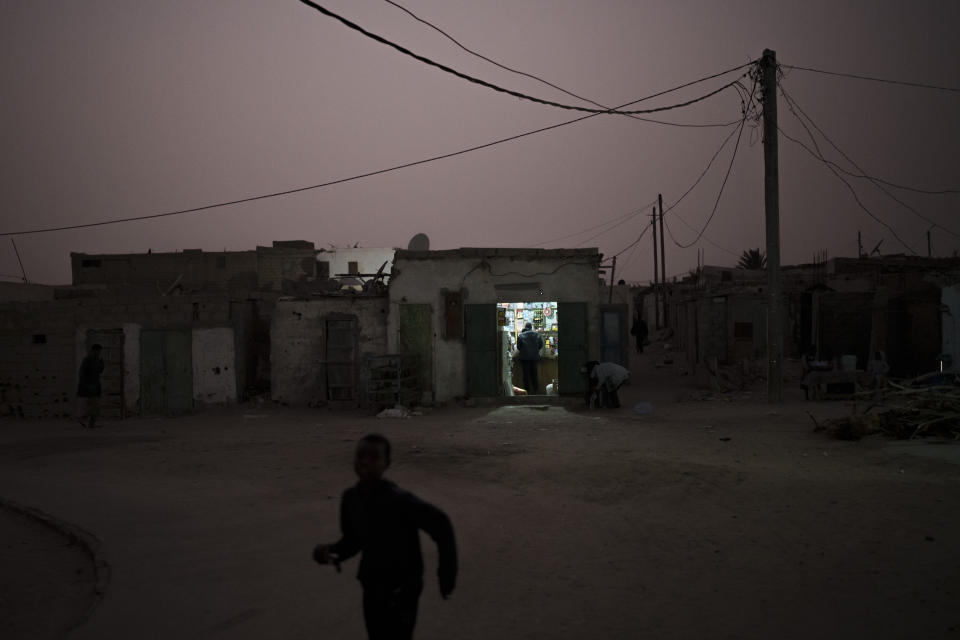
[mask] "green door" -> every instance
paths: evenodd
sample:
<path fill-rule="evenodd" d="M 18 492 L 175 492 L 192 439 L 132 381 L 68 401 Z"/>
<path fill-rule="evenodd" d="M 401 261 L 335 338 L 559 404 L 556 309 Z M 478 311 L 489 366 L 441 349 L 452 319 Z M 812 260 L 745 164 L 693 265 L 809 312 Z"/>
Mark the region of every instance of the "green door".
<path fill-rule="evenodd" d="M 498 395 L 499 387 L 497 383 L 498 361 L 498 342 L 497 309 L 495 304 L 469 304 L 464 306 L 465 318 L 466 366 L 466 387 L 467 395 L 473 397 L 485 397 Z"/>
<path fill-rule="evenodd" d="M 432 310 L 430 304 L 399 304 L 399 324 L 398 351 L 404 358 L 413 360 L 416 364 L 418 387 L 421 392 L 432 392 L 432 339 L 431 322 Z"/>
<path fill-rule="evenodd" d="M 190 331 L 141 331 L 141 394 L 140 399 L 141 413 L 147 415 L 165 415 L 183 413 L 193 409 L 192 347 L 192 336 Z"/>
<path fill-rule="evenodd" d="M 359 400 L 358 385 L 357 339 L 356 316 L 348 317 L 331 317 L 326 320 L 326 342 L 325 347 L 326 359 L 326 392 L 327 400 L 350 403 L 355 406 Z"/>
<path fill-rule="evenodd" d="M 558 338 L 558 364 L 559 386 L 562 395 L 572 395 L 585 393 L 587 389 L 587 383 L 585 375 L 579 370 L 588 360 L 587 321 L 587 303 L 559 302 L 557 308 Z"/>

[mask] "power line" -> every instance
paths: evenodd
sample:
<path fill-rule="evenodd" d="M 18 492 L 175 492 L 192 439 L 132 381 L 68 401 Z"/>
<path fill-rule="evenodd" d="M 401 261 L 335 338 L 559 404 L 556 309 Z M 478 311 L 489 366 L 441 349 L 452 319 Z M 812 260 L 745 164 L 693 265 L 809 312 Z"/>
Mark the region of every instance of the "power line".
<path fill-rule="evenodd" d="M 688 248 L 694 245 L 703 237 L 706 230 L 717 212 L 719 203 L 730 175 L 739 147 L 740 142 L 747 120 L 753 117 L 757 117 L 754 112 L 755 106 L 755 93 L 760 73 L 753 73 L 753 86 L 748 90 L 740 85 L 745 90 L 745 96 L 742 96 L 743 110 L 743 116 L 737 131 L 737 138 L 730 161 L 712 210 L 705 223 L 692 241 L 686 244 L 678 242 L 671 231 L 670 236 L 675 245 L 681 248 Z M 672 210 L 699 182 L 709 169 L 715 159 L 726 145 L 730 137 L 728 136 L 713 157 L 707 167 L 694 184 L 681 198 L 666 211 Z"/>
<path fill-rule="evenodd" d="M 924 215 L 889 191 L 885 186 L 886 182 L 867 175 L 861 167 L 830 138 L 823 130 L 800 106 L 781 84 L 778 84 L 781 93 L 790 106 L 798 111 L 806 120 L 839 154 L 857 170 L 860 174 L 853 173 L 836 163 L 826 158 L 814 140 L 813 143 L 816 147 L 816 152 L 810 149 L 801 141 L 793 140 L 802 146 L 818 159 L 836 169 L 850 176 L 865 179 L 873 183 L 875 187 L 894 201 L 923 220 L 955 237 L 960 237 L 957 233 L 945 227 L 934 220 Z"/>
<path fill-rule="evenodd" d="M 611 257 L 617 257 L 640 242 L 650 228 L 650 225 L 645 225 L 643 230 L 636 240 L 617 253 Z"/>
<path fill-rule="evenodd" d="M 738 129 L 731 132 L 724 140 L 720 146 L 710 159 L 704 169 L 689 188 L 670 206 L 664 210 L 663 215 L 669 213 L 684 200 L 689 193 L 691 193 L 702 180 L 709 170 L 716 159 L 732 138 L 735 133 L 741 132 L 746 121 L 748 112 L 747 107 L 744 107 L 744 117 L 740 120 L 741 125 Z M 616 254 L 618 256 L 628 249 L 637 244 L 650 227 L 645 227 L 644 231 L 638 239 Z M 687 248 L 676 240 L 671 231 L 671 239 L 678 247 Z M 718 248 L 733 253 L 729 251 L 707 239 L 706 240 Z M 705 227 L 700 233 L 698 237 L 702 237 Z M 691 226 L 676 214 L 686 225 Z M 665 220 L 667 224 L 669 231 L 669 223 Z M 695 230 L 692 226 L 691 229 Z"/>
<path fill-rule="evenodd" d="M 573 119 L 460 150 L 365 173 L 312 185 L 284 190 L 168 212 L 56 227 L 49 227 L 16 231 L 0 232 L 0 237 L 25 235 L 79 229 L 160 218 L 194 213 L 308 191 L 336 185 L 453 157 L 573 124 L 595 117 L 601 114 L 593 113 Z M 635 104 L 704 82 L 732 72 L 741 67 L 736 67 L 676 86 L 624 104 L 620 108 Z"/>
<path fill-rule="evenodd" d="M 717 212 L 719 203 L 731 172 L 738 150 L 739 144 L 746 121 L 746 116 L 745 116 L 738 130 L 738 135 L 730 161 L 712 210 L 702 229 L 698 232 L 696 237 L 689 243 L 685 244 L 681 243 L 677 243 L 680 248 L 688 248 L 696 244 L 702 237 Z"/>
<path fill-rule="evenodd" d="M 602 231 L 579 243 L 579 246 L 582 246 L 624 224 L 639 215 L 643 214 L 645 209 L 650 207 L 653 203 L 651 202 L 643 208 L 636 211 L 628 218 L 621 221 L 609 228 Z"/>
<path fill-rule="evenodd" d="M 739 258 L 739 254 L 734 251 L 720 245 L 715 242 L 707 236 L 703 234 L 702 239 L 714 247 L 735 257 Z M 668 234 L 675 245 L 681 246 L 675 237 L 670 226 L 670 219 L 665 217 L 665 223 Z M 690 229 L 696 233 L 697 229 L 678 214 L 674 212 L 674 216 Z"/>
<path fill-rule="evenodd" d="M 717 94 L 734 85 L 736 81 L 728 84 L 704 96 L 680 103 L 650 109 L 623 111 L 616 109 L 596 109 L 564 104 L 539 98 L 501 87 L 480 79 L 458 71 L 452 68 L 415 53 L 406 48 L 369 31 L 310 0 L 298 0 L 303 4 L 310 7 L 327 16 L 337 20 L 346 26 L 370 38 L 417 60 L 468 81 L 502 93 L 537 103 L 558 108 L 596 114 L 625 115 L 655 113 L 684 107 L 704 100 Z M 735 68 L 739 69 L 753 64 L 753 61 Z"/>
<path fill-rule="evenodd" d="M 960 93 L 960 88 L 934 85 L 909 81 L 895 80 L 869 76 L 831 71 L 793 65 L 780 64 L 779 67 L 790 69 L 840 77 L 898 85 L 920 88 Z"/>
<path fill-rule="evenodd" d="M 860 208 L 870 217 L 883 226 L 911 253 L 916 254 L 916 251 L 901 238 L 892 226 L 884 221 L 871 211 L 861 200 L 853 187 L 830 163 L 823 161 L 820 154 L 815 153 L 795 138 L 786 133 L 778 126 L 779 133 L 788 139 L 805 148 L 815 158 L 821 161 L 847 188 Z M 806 124 L 795 111 L 793 104 L 787 95 L 785 96 L 787 107 L 808 134 L 815 148 L 820 151 L 812 132 Z"/>
<path fill-rule="evenodd" d="M 610 107 L 563 88 L 536 75 L 507 66 L 480 53 L 466 46 L 443 29 L 416 14 L 409 9 L 392 0 L 383 0 L 386 2 L 404 12 L 417 21 L 436 31 L 464 51 L 497 67 L 512 73 L 532 79 L 572 97 L 590 103 L 605 110 L 610 110 Z M 645 118 L 630 114 L 629 117 L 642 121 L 678 127 L 708 128 L 713 127 L 726 127 L 734 125 L 737 121 L 726 123 L 717 123 L 699 124 L 677 123 Z"/>
<path fill-rule="evenodd" d="M 648 208 L 657 201 L 654 200 L 641 208 L 605 221 L 574 233 L 569 234 L 535 244 L 531 247 L 539 247 L 559 241 L 578 236 L 609 224 L 632 218 L 645 208 Z"/>

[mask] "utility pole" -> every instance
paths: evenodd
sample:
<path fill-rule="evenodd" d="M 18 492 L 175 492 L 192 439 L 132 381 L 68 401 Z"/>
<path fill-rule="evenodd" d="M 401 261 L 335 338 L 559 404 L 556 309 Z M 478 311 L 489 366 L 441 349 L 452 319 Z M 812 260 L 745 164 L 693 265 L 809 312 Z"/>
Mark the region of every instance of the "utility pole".
<path fill-rule="evenodd" d="M 608 299 L 608 304 L 612 303 L 613 287 L 614 287 L 617 256 L 615 255 L 612 260 L 612 264 L 611 271 L 609 292 Z"/>
<path fill-rule="evenodd" d="M 861 259 L 863 257 L 862 244 L 861 232 L 858 230 L 857 236 L 858 250 L 858 259 Z"/>
<path fill-rule="evenodd" d="M 928 257 L 932 257 L 931 244 L 931 232 L 929 228 L 926 233 L 927 237 L 927 241 Z"/>
<path fill-rule="evenodd" d="M 13 247 L 21 270 L 23 282 L 26 284 L 28 282 L 22 260 L 15 242 L 14 237 L 10 237 Z"/>
<path fill-rule="evenodd" d="M 656 212 L 656 207 L 654 207 L 651 216 L 652 221 L 654 260 L 654 288 L 655 326 L 656 330 L 660 328 L 659 300 L 658 285 L 658 258 L 657 235 Z"/>
<path fill-rule="evenodd" d="M 761 63 L 763 99 L 763 123 L 766 244 L 768 281 L 767 330 L 768 379 L 768 402 L 782 402 L 783 370 L 783 330 L 780 303 L 781 292 L 780 273 L 779 200 L 777 107 L 776 96 L 777 70 L 776 55 L 774 51 L 765 48 Z"/>
<path fill-rule="evenodd" d="M 669 324 L 669 316 L 667 296 L 666 281 L 665 256 L 664 239 L 664 226 L 663 216 L 662 195 L 658 193 L 658 201 L 660 224 L 660 245 L 661 277 L 662 300 L 663 310 L 663 324 L 666 328 Z"/>

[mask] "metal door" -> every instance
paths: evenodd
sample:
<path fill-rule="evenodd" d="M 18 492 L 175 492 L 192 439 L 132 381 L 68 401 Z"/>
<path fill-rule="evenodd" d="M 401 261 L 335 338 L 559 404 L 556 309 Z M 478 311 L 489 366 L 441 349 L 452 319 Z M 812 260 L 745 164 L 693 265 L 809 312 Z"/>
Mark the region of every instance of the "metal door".
<path fill-rule="evenodd" d="M 399 354 L 416 362 L 419 389 L 423 392 L 431 392 L 433 388 L 432 381 L 432 336 L 431 325 L 432 309 L 430 304 L 400 304 L 399 309 L 399 324 L 398 347 Z"/>
<path fill-rule="evenodd" d="M 495 304 L 469 304 L 464 306 L 465 316 L 466 370 L 466 391 L 468 396 L 476 397 L 497 396 L 500 386 L 497 382 L 499 338 L 497 320 L 497 308 Z"/>
<path fill-rule="evenodd" d="M 147 415 L 163 414 L 168 415 L 189 412 L 193 407 L 192 335 L 190 330 L 176 331 L 154 331 L 146 330 L 141 332 L 141 386 L 140 403 L 141 413 Z"/>
<path fill-rule="evenodd" d="M 326 398 L 331 401 L 357 403 L 359 398 L 358 389 L 357 334 L 357 321 L 355 316 L 334 316 L 327 319 L 325 324 L 326 334 L 325 346 L 326 378 Z"/>
<path fill-rule="evenodd" d="M 101 357 L 104 363 L 104 370 L 100 377 L 101 385 L 100 414 L 107 418 L 125 418 L 125 410 L 123 389 L 124 347 L 124 335 L 122 329 L 92 329 L 87 331 L 86 346 L 87 353 L 93 344 L 100 344 L 102 348 Z"/>
<path fill-rule="evenodd" d="M 562 395 L 584 394 L 587 389 L 586 376 L 579 369 L 588 361 L 587 316 L 587 303 L 571 302 L 559 302 L 557 308 L 558 338 L 558 357 L 559 387 Z"/>
<path fill-rule="evenodd" d="M 625 367 L 629 367 L 626 357 L 626 305 L 609 306 L 605 305 L 601 308 L 601 329 L 600 362 L 611 362 Z"/>

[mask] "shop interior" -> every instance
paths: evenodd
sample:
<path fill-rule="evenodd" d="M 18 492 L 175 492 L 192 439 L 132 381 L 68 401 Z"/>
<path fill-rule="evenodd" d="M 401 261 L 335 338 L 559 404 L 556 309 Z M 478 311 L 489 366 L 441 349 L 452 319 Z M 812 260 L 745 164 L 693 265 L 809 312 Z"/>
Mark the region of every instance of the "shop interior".
<path fill-rule="evenodd" d="M 500 302 L 497 309 L 501 343 L 501 382 L 504 395 L 522 395 L 523 383 L 522 367 L 515 361 L 517 339 L 525 325 L 528 321 L 544 340 L 544 346 L 541 350 L 538 366 L 538 390 L 527 390 L 527 395 L 555 395 L 559 393 L 558 384 L 558 333 L 557 302 Z"/>

